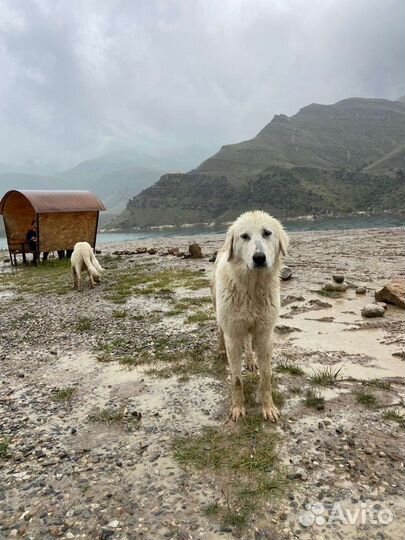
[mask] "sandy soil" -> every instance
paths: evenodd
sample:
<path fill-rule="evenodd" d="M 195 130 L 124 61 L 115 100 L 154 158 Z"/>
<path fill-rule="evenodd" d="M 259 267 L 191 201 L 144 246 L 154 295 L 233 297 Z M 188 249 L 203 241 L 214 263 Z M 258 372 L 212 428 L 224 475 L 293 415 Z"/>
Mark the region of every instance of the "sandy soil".
<path fill-rule="evenodd" d="M 282 310 L 276 334 L 274 365 L 297 364 L 304 370 L 300 376 L 278 370 L 278 387 L 285 399 L 280 424 L 264 426 L 265 432 L 279 434 L 278 456 L 290 482 L 283 496 L 265 498 L 242 527 L 226 524 L 203 510 L 214 501 L 221 509 L 229 503 L 224 492 L 224 479 L 218 472 L 180 465 L 173 452 L 173 439 L 198 436 L 204 426 L 218 427 L 231 436 L 236 428 L 227 419 L 229 400 L 227 379 L 205 369 L 171 373 L 158 371 L 168 354 L 181 356 L 185 350 L 201 351 L 201 364 L 215 357 L 216 335 L 207 285 L 212 266 L 208 259 L 223 241 L 220 235 L 194 237 L 207 257 L 197 260 L 158 255 L 172 246 L 186 251 L 191 239 L 184 237 L 165 238 L 145 246 L 159 249 L 156 255 L 104 256 L 117 250 L 132 251 L 145 243 L 103 246 L 102 260 L 107 270 L 99 287 L 79 293 L 66 290 L 29 291 L 34 281 L 25 282 L 29 269 L 0 275 L 0 363 L 0 538 L 109 538 L 118 539 L 197 538 L 212 540 L 218 538 L 401 539 L 404 531 L 404 421 L 389 419 L 388 411 L 404 414 L 404 375 L 405 311 L 390 305 L 382 319 L 362 319 L 360 309 L 389 278 L 405 274 L 405 235 L 401 229 L 335 232 L 293 233 L 287 264 L 293 271 L 293 279 L 282 283 Z M 111 294 L 118 273 L 187 272 L 195 273 L 190 281 L 174 281 L 146 294 L 135 289 L 118 305 Z M 333 273 L 343 273 L 350 288 L 338 298 L 323 297 L 318 292 Z M 329 386 L 314 386 L 311 376 L 327 367 L 340 374 Z M 305 405 L 305 392 L 311 388 L 326 401 L 318 410 Z M 148 353 L 155 351 L 148 363 L 125 364 L 125 358 Z M 115 420 L 96 418 L 103 409 L 117 413 Z M 68 267 L 58 269 L 58 280 L 69 282 Z M 153 359 L 163 336 L 165 357 Z M 358 394 L 372 394 L 373 403 L 361 404 Z M 355 295 L 356 285 L 366 285 L 367 295 Z M 74 389 L 66 399 L 57 392 L 63 389 Z M 35 273 L 36 279 L 49 279 L 50 274 Z M 172 310 L 186 298 L 187 308 Z M 252 415 L 258 404 L 248 411 Z"/>

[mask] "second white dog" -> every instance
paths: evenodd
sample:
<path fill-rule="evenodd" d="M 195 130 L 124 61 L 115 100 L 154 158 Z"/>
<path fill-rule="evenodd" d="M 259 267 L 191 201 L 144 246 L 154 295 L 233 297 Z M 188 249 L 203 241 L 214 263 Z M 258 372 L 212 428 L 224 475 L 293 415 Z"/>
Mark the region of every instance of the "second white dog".
<path fill-rule="evenodd" d="M 246 368 L 254 370 L 256 366 L 252 350 L 252 337 L 256 354 L 260 377 L 260 392 L 263 417 L 277 422 L 279 412 L 273 403 L 271 384 L 271 361 L 273 341 L 273 330 L 278 316 L 280 305 L 280 274 L 281 256 L 285 256 L 288 245 L 288 237 L 279 221 L 262 211 L 254 211 L 242 214 L 228 230 L 224 246 L 219 252 L 215 264 L 212 287 L 214 304 L 216 311 L 219 333 L 219 345 L 220 353 L 227 356 L 231 373 L 232 397 L 231 418 L 236 421 L 245 414 L 243 385 L 241 374 L 241 366 L 243 351 L 245 344 Z"/>
<path fill-rule="evenodd" d="M 86 270 L 89 275 L 90 285 L 93 289 L 96 282 L 99 283 L 101 274 L 104 270 L 96 259 L 92 248 L 88 242 L 79 242 L 74 245 L 74 250 L 71 257 L 71 264 L 74 286 L 76 288 L 80 291 L 82 286 L 81 275 L 82 271 Z"/>

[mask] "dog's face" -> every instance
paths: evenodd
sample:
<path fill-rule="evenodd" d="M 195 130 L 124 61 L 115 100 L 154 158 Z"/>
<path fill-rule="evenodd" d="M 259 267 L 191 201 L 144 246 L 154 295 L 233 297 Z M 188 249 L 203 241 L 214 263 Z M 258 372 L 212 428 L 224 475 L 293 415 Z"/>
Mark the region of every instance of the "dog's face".
<path fill-rule="evenodd" d="M 242 262 L 250 270 L 271 270 L 280 255 L 285 255 L 288 245 L 288 238 L 279 221 L 262 211 L 255 211 L 242 214 L 229 229 L 226 241 L 229 261 Z"/>

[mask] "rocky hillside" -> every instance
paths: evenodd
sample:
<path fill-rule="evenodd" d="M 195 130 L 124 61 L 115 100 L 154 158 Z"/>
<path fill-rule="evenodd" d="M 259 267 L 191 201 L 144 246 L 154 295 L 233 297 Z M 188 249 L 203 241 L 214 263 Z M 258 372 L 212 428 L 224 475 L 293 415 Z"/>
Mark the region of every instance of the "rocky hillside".
<path fill-rule="evenodd" d="M 222 147 L 219 152 L 188 173 L 163 175 L 158 182 L 130 200 L 125 211 L 114 224 L 121 227 L 190 223 L 229 220 L 245 209 L 260 207 L 280 216 L 313 213 L 345 213 L 361 210 L 396 210 L 405 206 L 405 179 L 402 173 L 405 168 L 404 136 L 405 114 L 405 102 L 380 99 L 350 98 L 331 105 L 312 104 L 302 109 L 294 116 L 277 115 L 253 139 L 236 144 Z"/>

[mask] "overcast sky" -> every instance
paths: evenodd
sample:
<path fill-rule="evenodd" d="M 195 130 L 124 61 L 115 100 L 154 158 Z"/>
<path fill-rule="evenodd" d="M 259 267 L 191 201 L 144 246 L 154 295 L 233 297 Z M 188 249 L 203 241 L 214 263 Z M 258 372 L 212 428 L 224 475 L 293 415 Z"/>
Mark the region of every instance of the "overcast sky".
<path fill-rule="evenodd" d="M 66 167 L 100 154 L 128 148 L 140 153 L 188 156 L 183 165 L 190 168 L 225 144 L 251 138 L 278 113 L 292 114 L 310 102 L 331 103 L 350 96 L 396 98 L 405 93 L 405 0 L 0 0 L 0 163 L 35 161 Z"/>

